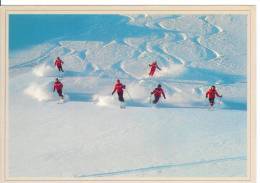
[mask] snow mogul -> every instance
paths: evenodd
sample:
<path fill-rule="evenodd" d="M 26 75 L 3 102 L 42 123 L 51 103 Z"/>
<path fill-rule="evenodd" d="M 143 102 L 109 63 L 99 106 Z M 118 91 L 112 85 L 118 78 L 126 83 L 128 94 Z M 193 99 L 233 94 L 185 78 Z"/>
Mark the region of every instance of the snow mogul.
<path fill-rule="evenodd" d="M 112 93 L 112 96 L 116 91 L 118 95 L 118 100 L 123 103 L 124 101 L 124 96 L 123 98 L 124 90 L 126 87 L 126 86 L 121 83 L 119 79 L 117 79 L 115 86 L 114 84 L 114 89 Z"/>
<path fill-rule="evenodd" d="M 55 92 L 55 90 L 56 90 L 61 100 L 64 100 L 64 97 L 62 93 L 63 84 L 60 82 L 58 78 L 56 78 L 56 79 L 53 86 L 53 92 Z"/>
<path fill-rule="evenodd" d="M 162 88 L 160 84 L 158 84 L 157 88 L 154 89 L 151 93 L 151 95 L 154 95 L 154 100 L 152 102 L 153 104 L 157 104 L 161 96 L 161 94 L 164 98 L 165 99 L 166 99 L 164 91 Z"/>
<path fill-rule="evenodd" d="M 153 77 L 154 73 L 155 73 L 156 69 L 161 70 L 161 69 L 158 65 L 156 61 L 155 61 L 151 64 L 149 64 L 150 69 L 149 76 L 152 77 Z"/>
<path fill-rule="evenodd" d="M 206 93 L 206 98 L 210 99 L 209 100 L 210 107 L 213 107 L 215 102 L 216 101 L 214 101 L 216 96 L 220 98 L 223 96 L 221 95 L 217 92 L 215 85 L 214 87 L 214 85 L 212 86 L 211 87 Z"/>
<path fill-rule="evenodd" d="M 59 72 L 64 72 L 62 65 L 65 63 L 59 58 L 61 57 L 57 57 L 57 59 L 55 61 L 55 65 L 57 68 Z"/>

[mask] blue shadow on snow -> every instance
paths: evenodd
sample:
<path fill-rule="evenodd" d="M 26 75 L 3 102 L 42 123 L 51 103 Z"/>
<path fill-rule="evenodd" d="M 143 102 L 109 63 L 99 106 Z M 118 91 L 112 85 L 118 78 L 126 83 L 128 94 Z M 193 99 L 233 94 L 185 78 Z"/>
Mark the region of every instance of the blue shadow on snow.
<path fill-rule="evenodd" d="M 65 93 L 69 96 L 69 100 L 71 101 L 84 102 L 90 102 L 92 100 L 92 96 L 86 93 L 85 93 L 69 92 L 67 93 Z"/>
<path fill-rule="evenodd" d="M 106 15 L 75 15 L 77 14 L 66 15 L 62 14 L 58 15 L 47 15 L 33 14 L 35 15 L 23 14 L 13 14 L 9 16 L 9 49 L 14 51 L 14 50 L 27 48 L 35 45 L 47 42 L 55 41 L 57 42 L 62 40 L 73 41 L 78 40 L 85 41 L 83 40 L 92 41 L 102 41 L 106 43 L 110 42 L 113 40 L 121 41 L 127 37 L 136 37 L 153 35 L 154 34 L 158 36 L 163 36 L 163 31 L 156 29 L 152 29 L 140 26 L 128 24 L 129 18 L 125 16 L 105 14 Z"/>

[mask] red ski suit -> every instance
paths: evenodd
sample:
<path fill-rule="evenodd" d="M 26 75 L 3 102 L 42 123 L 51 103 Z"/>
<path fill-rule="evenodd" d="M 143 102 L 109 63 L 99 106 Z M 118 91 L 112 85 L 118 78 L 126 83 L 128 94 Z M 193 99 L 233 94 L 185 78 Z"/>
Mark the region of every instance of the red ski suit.
<path fill-rule="evenodd" d="M 215 90 L 217 89 L 211 89 L 213 88 L 209 89 L 206 93 L 206 98 L 213 99 L 215 98 L 215 96 L 221 97 L 221 95 L 219 95 L 219 93 Z"/>
<path fill-rule="evenodd" d="M 157 69 L 161 70 L 157 64 L 156 62 L 151 63 L 153 64 L 149 64 L 150 69 L 149 76 L 153 76 L 156 70 Z"/>
<path fill-rule="evenodd" d="M 152 95 L 153 93 L 155 97 L 161 97 L 162 94 L 164 98 L 166 98 L 165 95 L 165 94 L 162 88 L 156 87 L 158 88 L 155 88 L 153 92 L 151 92 Z"/>
<path fill-rule="evenodd" d="M 55 62 L 55 66 L 58 66 L 56 67 L 61 68 L 63 63 L 64 63 L 61 59 L 57 58 Z"/>
<path fill-rule="evenodd" d="M 63 87 L 63 85 L 60 81 L 56 81 L 54 84 L 53 91 L 58 90 L 56 91 L 61 91 Z"/>
<path fill-rule="evenodd" d="M 114 89 L 112 93 L 112 94 L 116 93 L 114 92 L 117 91 L 117 93 L 123 93 L 123 89 L 125 89 L 125 85 L 121 84 L 123 83 L 117 82 L 114 87 Z"/>
<path fill-rule="evenodd" d="M 59 81 L 57 81 L 54 83 L 53 92 L 56 90 L 59 96 L 62 98 L 64 97 L 62 93 L 63 84 Z"/>

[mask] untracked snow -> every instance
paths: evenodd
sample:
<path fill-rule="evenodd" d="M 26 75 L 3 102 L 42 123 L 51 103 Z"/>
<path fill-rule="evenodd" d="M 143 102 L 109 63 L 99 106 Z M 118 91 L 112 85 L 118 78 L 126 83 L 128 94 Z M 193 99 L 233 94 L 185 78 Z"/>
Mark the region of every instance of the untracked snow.
<path fill-rule="evenodd" d="M 9 104 L 8 147 L 9 152 L 8 171 L 9 176 L 32 177 L 81 177 L 131 176 L 146 177 L 150 176 L 161 177 L 237 177 L 246 176 L 247 154 L 247 122 L 247 93 L 246 60 L 247 56 L 246 43 L 246 15 L 114 15 L 116 27 L 106 23 L 100 24 L 94 22 L 106 20 L 106 16 L 95 15 L 95 21 L 76 35 L 64 34 L 65 36 L 23 49 L 10 51 L 9 79 Z M 126 85 L 124 96 L 126 100 L 126 109 L 120 109 L 116 94 L 111 95 L 116 78 Z M 209 110 L 205 94 L 210 85 L 216 85 L 217 89 L 223 96 L 222 102 L 217 98 L 214 110 Z M 150 103 L 151 99 L 150 92 L 160 83 L 166 94 L 166 99 L 161 99 L 158 105 L 154 106 Z M 64 85 L 65 103 L 57 104 L 59 98 L 53 91 L 53 82 L 58 76 Z M 153 78 L 148 77 L 150 63 L 156 60 L 162 70 L 156 72 Z M 64 73 L 59 73 L 54 66 L 54 60 L 59 56 L 64 62 Z M 114 16 L 110 15 L 107 20 Z"/>

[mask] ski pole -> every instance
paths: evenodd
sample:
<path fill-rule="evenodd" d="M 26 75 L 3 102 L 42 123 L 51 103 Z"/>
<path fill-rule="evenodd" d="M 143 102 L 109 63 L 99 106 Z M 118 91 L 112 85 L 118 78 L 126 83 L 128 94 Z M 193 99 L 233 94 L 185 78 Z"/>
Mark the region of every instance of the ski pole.
<path fill-rule="evenodd" d="M 210 110 L 212 106 L 211 106 L 209 101 L 208 98 L 205 98 L 205 106 L 209 108 Z"/>
<path fill-rule="evenodd" d="M 204 98 L 205 105 L 208 106 L 209 105 L 208 98 Z"/>
<path fill-rule="evenodd" d="M 220 97 L 219 100 L 218 104 L 221 105 L 222 103 L 222 97 Z"/>
<path fill-rule="evenodd" d="M 133 100 L 130 94 L 126 88 L 126 91 L 131 101 L 133 102 Z"/>

